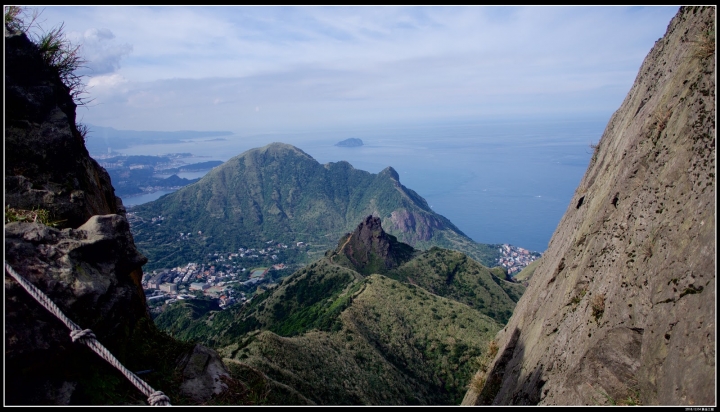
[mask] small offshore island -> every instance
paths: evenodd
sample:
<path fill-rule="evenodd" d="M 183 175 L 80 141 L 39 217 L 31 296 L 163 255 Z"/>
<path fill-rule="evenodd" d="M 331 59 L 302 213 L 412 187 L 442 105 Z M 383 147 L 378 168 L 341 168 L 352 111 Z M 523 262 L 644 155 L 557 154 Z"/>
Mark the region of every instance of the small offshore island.
<path fill-rule="evenodd" d="M 342 147 L 356 147 L 363 146 L 363 142 L 361 139 L 357 138 L 349 138 L 347 139 L 342 141 L 335 144 L 335 146 Z"/>

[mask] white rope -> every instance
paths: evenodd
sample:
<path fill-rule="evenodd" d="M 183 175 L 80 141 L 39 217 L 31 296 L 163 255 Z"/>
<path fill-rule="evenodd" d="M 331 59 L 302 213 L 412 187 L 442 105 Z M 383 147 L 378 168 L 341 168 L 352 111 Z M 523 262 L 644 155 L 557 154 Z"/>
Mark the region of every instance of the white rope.
<path fill-rule="evenodd" d="M 97 340 L 93 332 L 89 328 L 84 330 L 63 314 L 61 310 L 41 291 L 31 283 L 15 272 L 9 264 L 5 261 L 5 266 L 6 272 L 12 276 L 25 290 L 48 310 L 62 321 L 71 331 L 70 335 L 73 342 L 77 341 L 85 344 L 107 361 L 119 370 L 140 390 L 148 397 L 148 401 L 151 406 L 171 406 L 169 398 L 161 391 L 156 391 L 150 386 L 126 368 L 101 344 Z"/>

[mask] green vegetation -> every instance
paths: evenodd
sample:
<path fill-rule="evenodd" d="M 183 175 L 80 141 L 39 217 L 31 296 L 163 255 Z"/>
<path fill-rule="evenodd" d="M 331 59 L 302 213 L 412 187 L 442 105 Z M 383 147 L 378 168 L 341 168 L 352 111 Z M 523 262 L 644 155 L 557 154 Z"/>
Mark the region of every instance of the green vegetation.
<path fill-rule="evenodd" d="M 392 168 L 377 174 L 354 169 L 348 162 L 321 164 L 299 149 L 289 145 L 275 143 L 262 148 L 250 150 L 213 169 L 200 181 L 152 202 L 132 208 L 139 220 L 131 225 L 138 248 L 150 259 L 144 269 L 152 270 L 197 260 L 211 252 L 234 250 L 270 240 L 287 244 L 302 242 L 310 246 L 307 251 L 294 257 L 295 262 L 309 263 L 320 258 L 325 251 L 334 247 L 334 241 L 351 231 L 367 216 L 373 214 L 380 217 L 386 230 L 400 241 L 422 249 L 437 246 L 460 250 L 488 266 L 493 265 L 499 254 L 494 246 L 476 243 L 460 232 L 449 220 L 435 213 L 417 193 L 400 185 Z M 176 242 L 177 232 L 202 232 L 203 236 L 192 245 Z M 406 220 L 415 222 L 415 229 L 401 231 Z M 164 216 L 162 224 L 150 224 L 151 217 Z"/>
<path fill-rule="evenodd" d="M 436 248 L 421 252 L 399 242 L 376 226 L 363 229 L 362 225 L 350 236 L 343 237 L 334 251 L 328 251 L 325 257 L 301 269 L 245 304 L 218 311 L 186 302 L 178 303 L 157 318 L 158 325 L 178 338 L 196 340 L 215 347 L 226 358 L 226 363 L 259 371 L 268 379 L 263 385 L 283 389 L 263 401 L 269 404 L 369 404 L 374 405 L 459 404 L 480 358 L 490 356 L 488 344 L 509 317 L 525 287 L 497 277 L 505 275 L 502 270 L 488 269 L 459 252 Z M 363 274 L 356 270 L 373 267 L 386 274 Z"/>
<path fill-rule="evenodd" d="M 490 364 L 499 351 L 499 347 L 494 339 L 488 343 L 487 349 L 483 355 L 474 359 L 474 366 L 477 371 L 473 376 L 467 388 L 475 391 L 478 395 L 482 392 L 486 382 Z"/>
<path fill-rule="evenodd" d="M 489 269 L 479 264 L 462 253 L 434 247 L 394 270 L 389 272 L 387 276 L 400 281 L 416 285 L 438 295 L 447 297 L 470 306 L 504 324 L 510 317 L 515 306 L 525 289 L 522 285 L 506 281 L 498 276 Z"/>
<path fill-rule="evenodd" d="M 526 286 L 530 280 L 536 269 L 539 265 L 542 259 L 537 259 L 529 264 L 512 278 L 516 281 L 522 283 Z"/>
<path fill-rule="evenodd" d="M 372 275 L 362 280 L 335 301 L 342 307 L 351 301 L 346 309 L 336 315 L 337 325 L 329 330 L 312 329 L 302 334 L 291 337 L 282 337 L 269 331 L 252 334 L 246 339 L 220 349 L 221 353 L 260 370 L 273 380 L 293 388 L 318 404 L 437 404 L 458 404 L 464 395 L 465 386 L 474 370 L 470 360 L 482 354 L 487 343 L 502 326 L 498 323 L 463 304 L 433 295 L 422 289 L 395 281 L 380 275 Z"/>
<path fill-rule="evenodd" d="M 5 218 L 4 220 L 6 224 L 12 222 L 36 222 L 44 224 L 44 225 L 54 227 L 58 225 L 61 221 L 52 220 L 49 211 L 44 209 L 39 208 L 31 210 L 18 209 L 5 205 Z"/>

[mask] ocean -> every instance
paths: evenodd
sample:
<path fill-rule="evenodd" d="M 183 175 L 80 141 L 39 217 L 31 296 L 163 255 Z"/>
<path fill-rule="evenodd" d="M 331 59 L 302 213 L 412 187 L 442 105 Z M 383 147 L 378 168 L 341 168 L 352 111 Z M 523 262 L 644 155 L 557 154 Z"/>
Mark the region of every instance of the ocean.
<path fill-rule="evenodd" d="M 194 158 L 186 159 L 186 163 L 214 160 L 225 161 L 248 150 L 274 142 L 281 142 L 295 145 L 321 163 L 347 161 L 357 169 L 376 173 L 391 165 L 399 174 L 401 183 L 421 195 L 436 212 L 446 217 L 468 236 L 477 242 L 497 244 L 505 243 L 539 252 L 544 251 L 589 163 L 592 151 L 589 144 L 598 142 L 609 118 L 597 118 L 569 120 L 545 119 L 472 122 L 316 131 L 301 133 L 275 133 L 259 135 L 229 135 L 223 141 L 216 138 L 195 140 L 178 143 L 135 146 L 118 152 L 130 155 L 155 155 L 169 153 L 192 153 Z M 167 192 L 124 198 L 126 206 L 148 202 L 156 199 Z M 351 137 L 362 139 L 364 145 L 359 147 L 336 147 L 336 143 Z M 191 176 L 179 175 L 188 178 L 199 177 L 202 173 L 193 172 Z"/>

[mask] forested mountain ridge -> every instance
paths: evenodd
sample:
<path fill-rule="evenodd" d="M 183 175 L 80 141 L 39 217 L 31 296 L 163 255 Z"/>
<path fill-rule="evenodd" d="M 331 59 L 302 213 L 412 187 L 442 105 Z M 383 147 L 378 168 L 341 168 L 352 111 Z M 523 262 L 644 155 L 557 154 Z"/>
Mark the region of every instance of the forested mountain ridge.
<path fill-rule="evenodd" d="M 340 239 L 336 248 L 327 252 L 326 256 L 289 276 L 278 285 L 254 297 L 248 304 L 221 311 L 203 310 L 195 301 L 179 302 L 155 319 L 159 326 L 177 337 L 198 340 L 219 349 L 228 365 L 257 368 L 281 386 L 292 388 L 294 403 L 300 399 L 319 404 L 454 404 L 459 402 L 471 373 L 473 362 L 487 350 L 490 335 L 499 329 L 509 317 L 524 287 L 507 281 L 489 269 L 460 253 L 438 248 L 421 251 L 400 242 L 382 230 L 379 217 L 367 216 L 353 232 Z"/>
<path fill-rule="evenodd" d="M 496 246 L 473 242 L 446 218 L 432 211 L 426 201 L 414 191 L 400 184 L 397 172 L 389 167 L 377 174 L 355 169 L 346 161 L 322 165 L 297 147 L 280 143 L 273 143 L 264 147 L 250 150 L 215 168 L 199 181 L 152 202 L 134 207 L 131 212 L 138 217 L 138 223 L 133 223 L 133 232 L 139 247 L 149 258 L 147 269 L 175 266 L 199 259 L 206 254 L 220 250 L 236 250 L 241 247 L 254 247 L 270 240 L 290 244 L 302 242 L 311 246 L 306 262 L 315 261 L 344 234 L 353 230 L 359 221 L 369 215 L 379 216 L 384 227 L 400 241 L 422 249 L 437 246 L 462 251 L 487 266 L 495 266 L 499 253 Z M 198 234 L 191 242 L 177 243 L 178 232 Z M 144 224 L 154 217 L 163 216 L 162 224 Z"/>

